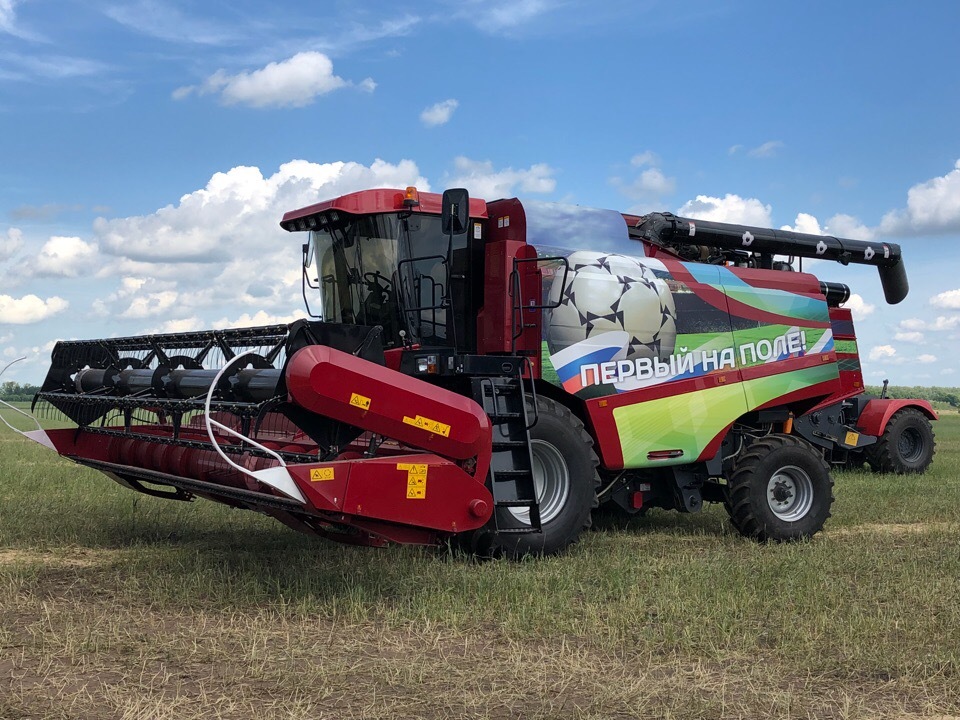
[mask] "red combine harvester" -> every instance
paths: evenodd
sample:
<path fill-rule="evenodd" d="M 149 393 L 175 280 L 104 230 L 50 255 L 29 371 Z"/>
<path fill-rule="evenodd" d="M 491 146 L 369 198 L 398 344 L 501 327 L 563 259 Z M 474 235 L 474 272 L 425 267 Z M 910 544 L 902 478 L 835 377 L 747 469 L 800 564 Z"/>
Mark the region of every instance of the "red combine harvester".
<path fill-rule="evenodd" d="M 314 321 L 255 328 L 57 343 L 34 412 L 68 419 L 77 427 L 25 433 L 71 460 L 99 470 L 132 490 L 175 500 L 204 498 L 268 514 L 292 527 L 342 542 L 366 545 L 449 542 L 484 555 L 556 554 L 578 538 L 599 503 L 611 503 L 631 514 L 652 506 L 697 513 L 705 501 L 724 503 L 738 532 L 762 540 L 791 540 L 815 535 L 831 512 L 833 482 L 828 464 L 867 459 L 884 470 L 923 471 L 933 455 L 932 408 L 925 402 L 865 398 L 846 286 L 792 270 L 780 255 L 876 265 L 888 303 L 899 303 L 908 292 L 900 247 L 650 214 L 642 217 L 509 199 L 485 202 L 453 189 L 440 196 L 410 189 L 357 192 L 285 214 L 281 227 L 308 235 L 303 247 L 304 297 Z"/>

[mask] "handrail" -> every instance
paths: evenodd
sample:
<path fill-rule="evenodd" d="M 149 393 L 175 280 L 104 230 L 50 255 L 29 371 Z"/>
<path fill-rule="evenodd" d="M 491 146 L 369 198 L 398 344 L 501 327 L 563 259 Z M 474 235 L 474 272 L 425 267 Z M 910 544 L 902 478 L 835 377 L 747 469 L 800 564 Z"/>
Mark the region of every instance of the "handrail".
<path fill-rule="evenodd" d="M 42 431 L 43 429 L 38 420 L 33 415 L 18 408 L 3 400 L 0 400 L 0 405 L 5 407 L 30 419 L 36 426 L 38 430 Z M 28 437 L 25 432 L 16 428 L 12 425 L 0 414 L 0 420 L 11 430 L 25 437 Z M 18 362 L 25 360 L 27 356 L 23 356 L 10 362 L 0 370 L 0 377 L 13 365 Z"/>

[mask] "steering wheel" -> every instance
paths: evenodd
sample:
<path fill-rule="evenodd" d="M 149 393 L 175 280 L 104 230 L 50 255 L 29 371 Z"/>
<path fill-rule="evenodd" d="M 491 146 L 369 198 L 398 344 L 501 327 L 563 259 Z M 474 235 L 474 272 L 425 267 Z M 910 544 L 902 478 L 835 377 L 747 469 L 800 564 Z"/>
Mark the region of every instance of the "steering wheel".
<path fill-rule="evenodd" d="M 363 274 L 362 278 L 367 285 L 370 292 L 378 291 L 381 297 L 388 296 L 392 289 L 392 283 L 388 278 L 378 272 L 367 272 Z"/>

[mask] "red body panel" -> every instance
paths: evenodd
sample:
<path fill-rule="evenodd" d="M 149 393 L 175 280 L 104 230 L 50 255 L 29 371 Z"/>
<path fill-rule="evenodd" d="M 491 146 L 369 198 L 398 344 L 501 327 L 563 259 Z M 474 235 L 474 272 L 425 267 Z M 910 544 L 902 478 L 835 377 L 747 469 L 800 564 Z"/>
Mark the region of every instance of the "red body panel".
<path fill-rule="evenodd" d="M 938 415 L 928 401 L 915 399 L 888 399 L 872 399 L 866 405 L 857 422 L 857 428 L 865 434 L 876 436 L 882 435 L 891 417 L 900 410 L 907 407 L 913 407 L 918 409 L 922 412 L 931 420 L 938 420 Z"/>
<path fill-rule="evenodd" d="M 333 210 L 353 214 L 369 214 L 409 210 L 422 213 L 440 215 L 442 210 L 442 194 L 423 192 L 419 193 L 419 205 L 412 208 L 405 208 L 404 203 L 404 192 L 396 189 L 376 189 L 352 193 L 319 203 L 285 213 L 281 221 L 281 226 L 286 227 L 288 223 L 326 211 Z M 485 200 L 470 198 L 470 218 L 487 218 L 487 206 Z"/>
<path fill-rule="evenodd" d="M 834 338 L 840 379 L 840 388 L 814 407 L 811 412 L 817 411 L 833 405 L 849 398 L 862 394 L 865 390 L 859 356 L 856 346 L 856 335 L 851 311 L 847 308 L 831 307 L 829 311 Z"/>
<path fill-rule="evenodd" d="M 435 455 L 423 453 L 410 455 L 290 467 L 291 474 L 305 495 L 319 508 L 372 519 L 448 532 L 459 532 L 480 527 L 489 519 L 493 505 L 492 496 L 483 483 L 475 480 L 453 463 Z"/>
<path fill-rule="evenodd" d="M 477 403 L 466 397 L 326 346 L 316 345 L 301 349 L 290 359 L 286 375 L 287 387 L 293 402 L 307 410 L 354 425 L 451 458 L 462 459 L 477 458 L 477 477 L 484 477 L 489 466 L 492 434 L 490 420 Z"/>

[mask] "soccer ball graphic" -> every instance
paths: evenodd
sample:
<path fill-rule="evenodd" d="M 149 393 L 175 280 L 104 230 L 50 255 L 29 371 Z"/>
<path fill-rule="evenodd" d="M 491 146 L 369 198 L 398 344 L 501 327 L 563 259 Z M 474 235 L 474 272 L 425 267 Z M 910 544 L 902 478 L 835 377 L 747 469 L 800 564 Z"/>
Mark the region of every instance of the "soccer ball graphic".
<path fill-rule="evenodd" d="M 656 358 L 663 359 L 673 354 L 676 341 L 676 311 L 673 297 L 665 281 L 661 279 L 641 260 L 621 255 L 578 250 L 567 257 L 569 268 L 564 286 L 562 270 L 555 276 L 548 295 L 548 305 L 560 304 L 548 312 L 547 343 L 552 354 L 583 340 L 611 331 L 625 331 L 630 338 L 621 359 Z"/>

